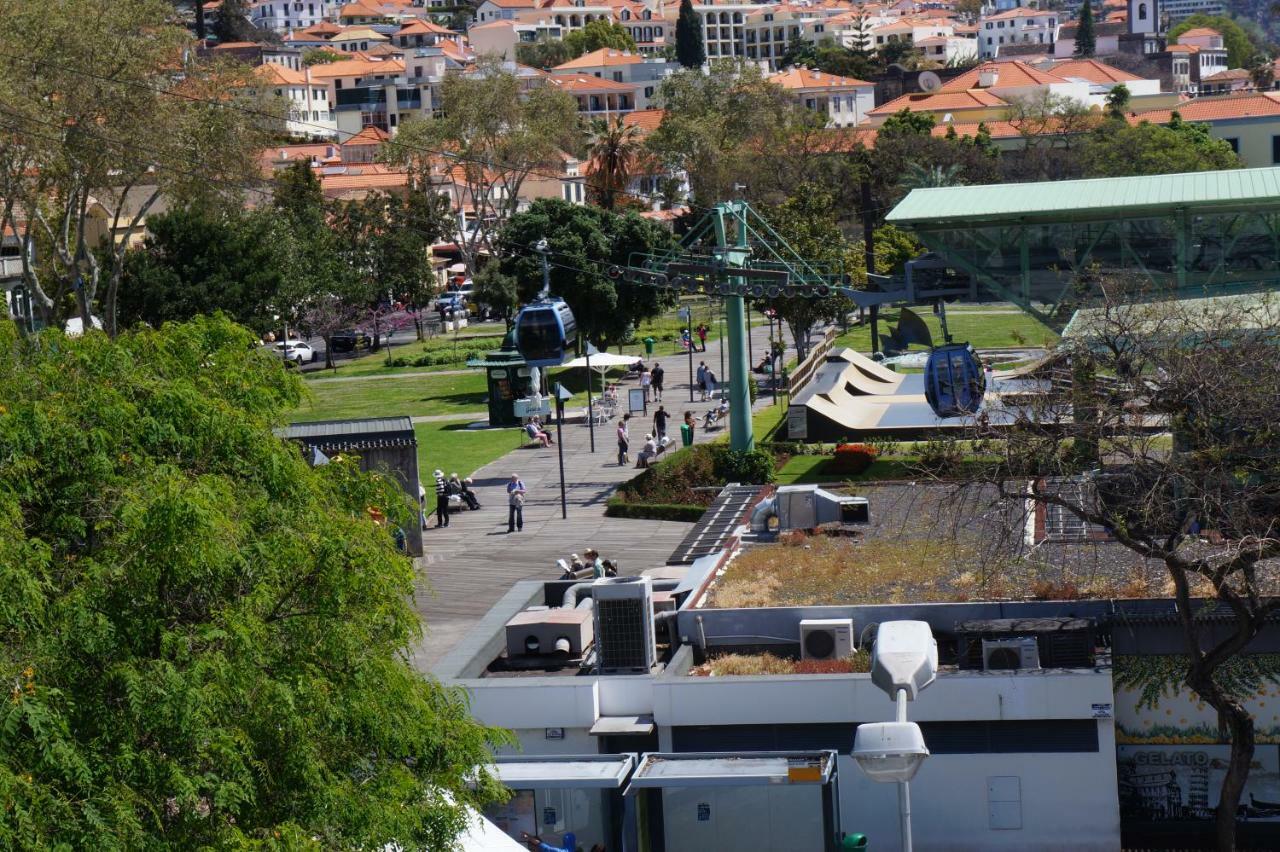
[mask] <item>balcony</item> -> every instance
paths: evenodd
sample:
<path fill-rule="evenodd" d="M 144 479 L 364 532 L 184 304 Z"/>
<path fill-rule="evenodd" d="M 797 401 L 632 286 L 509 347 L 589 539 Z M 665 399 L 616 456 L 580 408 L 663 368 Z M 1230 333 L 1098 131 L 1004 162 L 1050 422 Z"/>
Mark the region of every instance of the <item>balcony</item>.
<path fill-rule="evenodd" d="M 9 257 L 0 257 L 0 279 L 17 278 L 21 277 L 22 273 L 22 261 L 20 257 Z"/>

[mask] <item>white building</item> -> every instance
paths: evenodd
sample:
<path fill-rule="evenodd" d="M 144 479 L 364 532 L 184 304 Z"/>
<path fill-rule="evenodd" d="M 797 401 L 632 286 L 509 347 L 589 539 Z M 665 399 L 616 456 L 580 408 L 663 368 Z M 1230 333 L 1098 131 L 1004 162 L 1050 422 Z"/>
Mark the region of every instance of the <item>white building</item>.
<path fill-rule="evenodd" d="M 276 32 L 307 28 L 327 19 L 331 12 L 335 12 L 341 4 L 324 0 L 257 0 L 250 9 L 250 19 L 256 26 Z"/>
<path fill-rule="evenodd" d="M 1051 48 L 1058 38 L 1059 16 L 1057 12 L 1026 8 L 1016 8 L 980 18 L 978 36 L 980 56 L 984 58 L 998 58 L 1001 46 L 1017 44 L 1044 44 Z"/>
<path fill-rule="evenodd" d="M 550 69 L 550 73 L 555 76 L 588 75 L 617 83 L 631 85 L 633 92 L 633 110 L 648 110 L 656 96 L 662 79 L 675 71 L 680 66 L 661 58 L 654 58 L 631 52 L 602 48 Z"/>
<path fill-rule="evenodd" d="M 791 68 L 767 78 L 771 82 L 782 87 L 798 102 L 805 107 L 826 115 L 829 127 L 850 127 L 863 123 L 869 110 L 874 108 L 875 87 L 873 83 L 802 68 Z"/>
<path fill-rule="evenodd" d="M 703 36 L 707 62 L 713 62 L 719 59 L 739 57 L 745 57 L 745 42 L 746 20 L 749 15 L 763 8 L 761 4 L 728 3 L 724 4 L 704 5 L 695 3 L 692 8 L 703 18 Z"/>
<path fill-rule="evenodd" d="M 927 37 L 916 41 L 915 46 L 926 59 L 939 63 L 945 66 L 974 59 L 978 56 L 978 41 L 974 38 L 957 35 Z"/>
<path fill-rule="evenodd" d="M 278 63 L 270 62 L 257 67 L 254 73 L 268 90 L 287 101 L 290 110 L 285 129 L 290 135 L 331 139 L 336 137 L 338 129 L 331 99 L 329 80 L 313 79 L 310 67 L 299 71 Z"/>

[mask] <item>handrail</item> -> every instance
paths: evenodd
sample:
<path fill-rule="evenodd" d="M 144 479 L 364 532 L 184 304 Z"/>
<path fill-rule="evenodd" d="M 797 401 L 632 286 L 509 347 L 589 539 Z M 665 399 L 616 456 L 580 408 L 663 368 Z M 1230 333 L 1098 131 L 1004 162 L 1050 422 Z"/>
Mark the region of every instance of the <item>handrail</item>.
<path fill-rule="evenodd" d="M 790 375 L 785 390 L 788 395 L 793 396 L 808 382 L 821 364 L 825 363 L 826 355 L 833 347 L 835 339 L 839 336 L 839 330 L 834 325 L 826 329 L 821 340 L 812 346 L 809 352 Z"/>

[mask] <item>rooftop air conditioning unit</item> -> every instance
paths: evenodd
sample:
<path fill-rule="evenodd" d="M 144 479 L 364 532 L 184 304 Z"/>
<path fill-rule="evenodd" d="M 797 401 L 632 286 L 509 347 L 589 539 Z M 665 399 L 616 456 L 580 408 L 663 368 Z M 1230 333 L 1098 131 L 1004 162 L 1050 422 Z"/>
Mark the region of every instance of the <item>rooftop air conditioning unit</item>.
<path fill-rule="evenodd" d="M 999 670 L 1040 669 L 1038 641 L 1035 637 L 1018 637 L 998 640 L 982 640 L 983 669 L 988 671 Z"/>
<path fill-rule="evenodd" d="M 543 608 L 534 608 L 518 613 L 507 622 L 505 630 L 508 658 L 562 654 L 574 658 L 581 657 L 593 640 L 593 628 L 591 611 L 584 609 Z"/>
<path fill-rule="evenodd" d="M 649 673 L 657 661 L 656 639 L 653 615 L 653 597 L 652 580 L 648 577 L 602 579 L 593 584 L 592 589 L 596 651 L 600 674 Z"/>
<path fill-rule="evenodd" d="M 854 652 L 853 619 L 809 619 L 800 621 L 800 639 L 802 659 L 826 660 L 839 659 L 851 656 Z"/>

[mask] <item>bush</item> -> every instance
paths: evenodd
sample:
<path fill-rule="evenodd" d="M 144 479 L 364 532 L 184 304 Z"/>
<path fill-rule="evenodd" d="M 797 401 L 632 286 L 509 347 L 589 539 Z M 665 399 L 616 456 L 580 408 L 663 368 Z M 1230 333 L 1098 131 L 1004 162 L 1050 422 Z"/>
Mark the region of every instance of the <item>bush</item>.
<path fill-rule="evenodd" d="M 759 392 L 759 389 L 757 381 L 753 376 L 748 376 L 748 387 L 750 400 L 753 405 L 757 400 Z"/>
<path fill-rule="evenodd" d="M 613 517 L 637 519 L 668 520 L 686 522 L 698 522 L 706 510 L 704 505 L 691 505 L 648 503 L 629 503 L 615 498 L 607 502 L 605 513 L 606 517 Z"/>
<path fill-rule="evenodd" d="M 423 367 L 463 364 L 467 361 L 481 357 L 482 353 L 476 350 L 468 350 L 456 353 L 451 350 L 440 350 L 438 351 L 429 351 L 422 355 L 415 357 L 412 361 L 412 366 Z M 397 361 L 404 360 L 398 358 Z"/>
<path fill-rule="evenodd" d="M 748 451 L 736 451 L 721 445 L 712 447 L 713 473 L 720 483 L 735 482 L 746 484 L 764 484 L 773 482 L 775 477 L 776 461 L 772 454 L 760 448 Z"/>
<path fill-rule="evenodd" d="M 700 487 L 710 488 L 722 483 L 717 477 L 709 446 L 703 445 L 679 450 L 669 456 L 665 454 L 660 461 L 620 487 L 614 499 L 620 503 L 635 504 L 677 504 L 702 508 L 714 501 L 714 490 L 694 491 Z"/>
<path fill-rule="evenodd" d="M 859 475 L 867 471 L 874 462 L 878 454 L 876 448 L 867 444 L 856 443 L 837 445 L 832 459 L 824 464 L 824 471 L 832 474 Z"/>
<path fill-rule="evenodd" d="M 920 458 L 912 465 L 915 469 L 924 474 L 934 476 L 946 476 L 956 473 L 963 463 L 965 454 L 960 442 L 950 437 L 940 436 L 916 445 L 916 452 Z"/>

